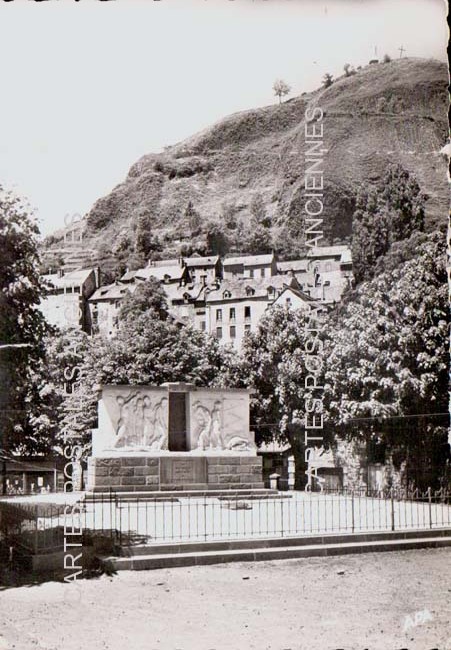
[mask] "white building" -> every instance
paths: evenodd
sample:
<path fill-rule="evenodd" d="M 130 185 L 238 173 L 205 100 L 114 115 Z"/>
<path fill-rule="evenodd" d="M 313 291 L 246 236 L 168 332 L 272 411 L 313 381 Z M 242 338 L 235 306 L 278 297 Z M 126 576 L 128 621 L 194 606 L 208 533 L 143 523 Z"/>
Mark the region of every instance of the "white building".
<path fill-rule="evenodd" d="M 62 269 L 57 273 L 49 273 L 42 278 L 47 286 L 48 294 L 41 300 L 40 309 L 49 323 L 60 328 L 71 327 L 84 330 L 89 333 L 91 329 L 91 324 L 88 300 L 95 291 L 99 284 L 99 270 L 90 268 L 72 271 L 65 273 Z"/>

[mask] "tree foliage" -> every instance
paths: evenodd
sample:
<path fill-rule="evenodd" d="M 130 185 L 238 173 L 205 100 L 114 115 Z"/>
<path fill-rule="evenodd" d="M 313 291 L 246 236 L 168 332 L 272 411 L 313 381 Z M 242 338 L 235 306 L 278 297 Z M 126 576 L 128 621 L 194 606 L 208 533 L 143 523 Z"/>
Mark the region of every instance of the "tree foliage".
<path fill-rule="evenodd" d="M 27 347 L 9 347 L 0 349 L 0 446 L 9 450 L 19 450 L 25 453 L 41 450 L 41 444 L 33 429 L 33 420 L 38 417 L 40 410 L 40 380 L 41 366 L 44 355 L 43 339 L 49 327 L 38 307 L 45 290 L 39 274 L 38 239 L 39 230 L 33 217 L 20 199 L 0 189 L 0 247 L 2 262 L 0 269 L 0 345 L 27 344 Z"/>
<path fill-rule="evenodd" d="M 274 94 L 278 97 L 280 105 L 282 98 L 290 93 L 291 89 L 290 85 L 283 80 L 282 79 L 278 79 L 274 82 L 273 86 Z"/>
<path fill-rule="evenodd" d="M 144 284 L 142 293 L 128 297 L 123 308 L 121 326 L 115 339 L 105 339 L 99 335 L 84 340 L 77 346 L 77 374 L 71 391 L 65 395 L 61 405 L 60 422 L 64 429 L 86 452 L 89 448 L 92 428 L 96 426 L 97 402 L 102 384 L 159 385 L 164 382 L 185 381 L 200 386 L 208 386 L 215 380 L 229 353 L 221 348 L 216 340 L 190 327 L 180 327 L 159 314 L 158 305 L 164 304 L 162 296 L 149 290 L 151 301 L 146 303 L 147 288 Z"/>
<path fill-rule="evenodd" d="M 334 82 L 333 77 L 330 73 L 326 73 L 323 77 L 322 83 L 324 88 L 326 88 L 330 87 L 333 83 Z"/>
<path fill-rule="evenodd" d="M 328 418 L 338 426 L 343 425 L 346 434 L 368 440 L 373 437 L 383 441 L 400 462 L 405 461 L 410 476 L 417 485 L 425 486 L 439 476 L 443 476 L 446 463 L 444 425 L 446 417 L 426 414 L 447 413 L 448 355 L 448 331 L 449 327 L 444 244 L 441 234 L 434 234 L 418 247 L 416 257 L 362 284 L 329 326 L 324 365 L 328 411 Z"/>
<path fill-rule="evenodd" d="M 367 280 L 373 277 L 377 260 L 387 253 L 391 245 L 395 242 L 409 238 L 413 232 L 421 232 L 424 227 L 424 209 L 425 197 L 422 193 L 416 180 L 399 165 L 389 167 L 384 177 L 381 190 L 361 191 L 357 197 L 356 208 L 353 217 L 353 228 L 352 248 L 354 275 L 357 282 Z"/>
<path fill-rule="evenodd" d="M 305 367 L 306 353 L 305 347 L 306 339 L 305 327 L 306 319 L 304 312 L 275 306 L 263 316 L 255 333 L 251 333 L 245 338 L 240 358 L 236 359 L 232 357 L 222 372 L 221 383 L 227 386 L 249 387 L 253 390 L 251 398 L 251 422 L 256 434 L 257 442 L 277 440 L 290 444 L 293 450 L 298 471 L 298 480 L 302 480 L 304 465 L 304 424 L 306 399 L 313 396 L 314 391 L 305 388 L 305 378 L 309 373 Z"/>

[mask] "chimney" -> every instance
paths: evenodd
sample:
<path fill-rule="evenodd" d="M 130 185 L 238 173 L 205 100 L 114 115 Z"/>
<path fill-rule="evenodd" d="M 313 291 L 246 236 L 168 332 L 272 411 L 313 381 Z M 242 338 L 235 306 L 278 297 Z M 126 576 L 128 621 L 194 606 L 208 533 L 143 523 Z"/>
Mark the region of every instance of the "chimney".
<path fill-rule="evenodd" d="M 207 275 L 203 274 L 200 277 L 201 286 L 204 287 L 206 286 L 206 283 Z"/>
<path fill-rule="evenodd" d="M 64 276 L 64 270 L 61 266 L 58 270 L 58 277 L 61 278 Z"/>

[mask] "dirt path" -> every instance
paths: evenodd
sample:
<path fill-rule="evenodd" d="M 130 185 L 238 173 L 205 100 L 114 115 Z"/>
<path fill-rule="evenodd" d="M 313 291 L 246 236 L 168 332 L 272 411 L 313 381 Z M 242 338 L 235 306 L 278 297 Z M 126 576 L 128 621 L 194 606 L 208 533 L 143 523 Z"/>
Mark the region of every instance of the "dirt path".
<path fill-rule="evenodd" d="M 93 650 L 312 650 L 364 650 L 416 650 L 451 650 L 450 610 L 451 590 L 450 570 L 451 549 L 425 550 L 255 563 L 245 563 L 141 572 L 122 572 L 115 576 L 81 581 L 72 586 L 51 582 L 36 586 L 0 590 L 0 649 Z M 427 612 L 417 617 L 417 626 L 411 626 L 417 612 Z"/>

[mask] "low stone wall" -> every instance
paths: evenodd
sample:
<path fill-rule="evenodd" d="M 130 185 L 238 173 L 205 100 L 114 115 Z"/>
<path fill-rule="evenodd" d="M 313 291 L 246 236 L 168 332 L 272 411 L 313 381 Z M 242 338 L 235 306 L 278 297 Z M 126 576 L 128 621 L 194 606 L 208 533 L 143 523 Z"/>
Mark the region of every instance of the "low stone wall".
<path fill-rule="evenodd" d="M 250 455 L 207 456 L 203 457 L 186 455 L 163 456 L 103 458 L 94 456 L 88 460 L 88 490 L 98 492 L 106 492 L 110 489 L 123 492 L 191 490 L 263 489 L 261 457 Z"/>

